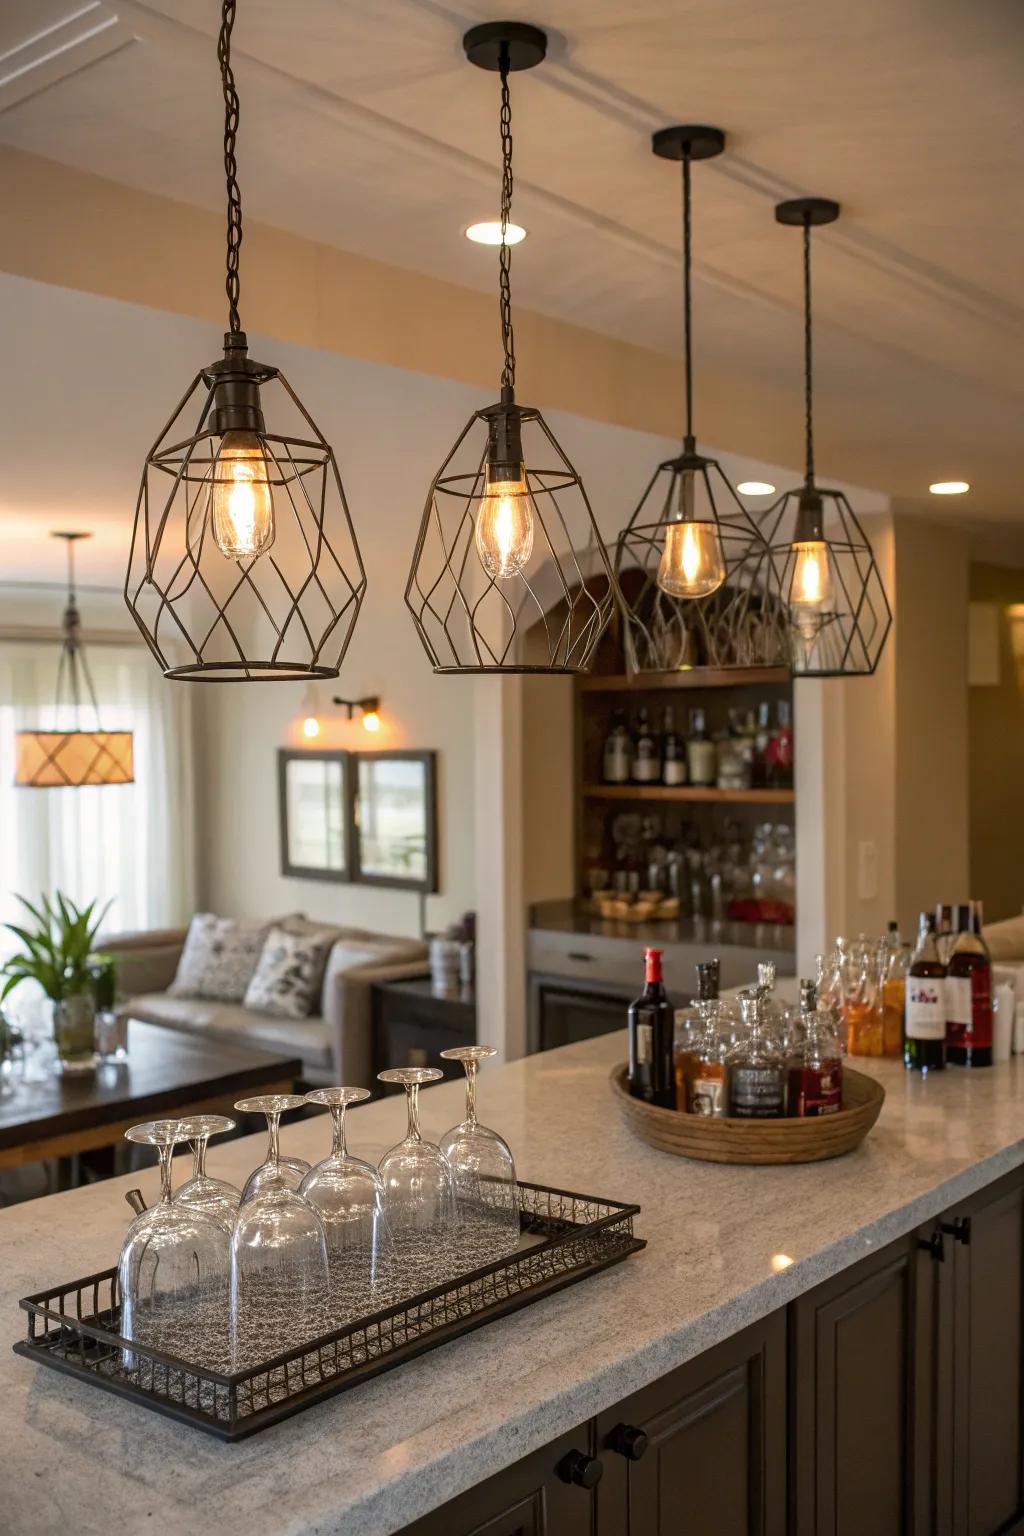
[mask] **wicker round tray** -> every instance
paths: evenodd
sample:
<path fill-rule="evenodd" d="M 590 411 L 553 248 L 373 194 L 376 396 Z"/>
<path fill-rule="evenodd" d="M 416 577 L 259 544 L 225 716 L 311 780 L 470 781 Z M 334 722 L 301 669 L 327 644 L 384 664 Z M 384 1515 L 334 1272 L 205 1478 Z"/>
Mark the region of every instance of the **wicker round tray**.
<path fill-rule="evenodd" d="M 780 1164 L 820 1161 L 843 1155 L 856 1148 L 872 1128 L 879 1115 L 885 1095 L 884 1089 L 872 1078 L 846 1067 L 843 1074 L 843 1108 L 837 1113 L 822 1117 L 752 1120 L 709 1118 L 650 1105 L 630 1095 L 626 1087 L 626 1065 L 619 1065 L 611 1074 L 612 1090 L 632 1131 L 648 1144 L 678 1156 L 729 1164 Z"/>

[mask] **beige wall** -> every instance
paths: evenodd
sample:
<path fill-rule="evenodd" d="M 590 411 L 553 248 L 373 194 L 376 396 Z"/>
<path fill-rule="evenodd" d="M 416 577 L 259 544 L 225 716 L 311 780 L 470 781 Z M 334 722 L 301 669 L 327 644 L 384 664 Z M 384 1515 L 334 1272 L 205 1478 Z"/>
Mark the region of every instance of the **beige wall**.
<path fill-rule="evenodd" d="M 969 789 L 970 894 L 983 900 L 988 922 L 1019 914 L 1024 906 L 1024 699 L 1024 571 L 973 563 L 970 569 L 970 601 L 988 605 L 995 629 L 998 682 L 968 688 L 969 728 Z"/>
<path fill-rule="evenodd" d="M 522 769 L 524 812 L 523 887 L 525 904 L 568 897 L 575 892 L 574 849 L 574 691 L 571 679 L 523 677 Z"/>

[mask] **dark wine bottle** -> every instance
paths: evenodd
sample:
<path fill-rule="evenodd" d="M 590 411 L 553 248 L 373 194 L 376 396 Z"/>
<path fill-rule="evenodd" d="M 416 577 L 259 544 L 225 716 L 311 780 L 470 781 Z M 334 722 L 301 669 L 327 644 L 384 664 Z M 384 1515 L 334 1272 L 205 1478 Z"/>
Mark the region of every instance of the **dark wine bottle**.
<path fill-rule="evenodd" d="M 945 985 L 947 1014 L 947 1059 L 952 1066 L 985 1067 L 993 1064 L 992 1043 L 993 1022 L 991 960 L 988 949 L 981 935 L 980 903 L 971 901 L 966 908 L 958 908 L 958 933 L 950 954 Z"/>
<path fill-rule="evenodd" d="M 645 983 L 643 992 L 628 1008 L 628 1039 L 629 1051 L 628 1084 L 631 1095 L 663 1107 L 674 1108 L 676 1101 L 673 1053 L 674 1037 L 674 1014 L 667 997 L 662 974 L 662 950 L 648 947 L 645 951 Z"/>
<path fill-rule="evenodd" d="M 904 1024 L 904 1063 L 907 1068 L 927 1073 L 944 1069 L 946 1062 L 945 966 L 940 959 L 936 939 L 936 921 L 932 914 L 924 912 L 920 914 L 918 940 L 906 978 Z"/>

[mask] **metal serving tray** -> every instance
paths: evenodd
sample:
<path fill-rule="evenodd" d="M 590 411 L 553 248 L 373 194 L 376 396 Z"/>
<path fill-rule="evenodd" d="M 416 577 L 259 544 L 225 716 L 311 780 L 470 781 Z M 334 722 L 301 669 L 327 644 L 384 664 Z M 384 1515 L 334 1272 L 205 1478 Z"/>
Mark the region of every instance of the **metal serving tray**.
<path fill-rule="evenodd" d="M 613 1265 L 646 1245 L 632 1234 L 638 1207 L 522 1182 L 517 1186 L 524 1247 L 509 1257 L 463 1275 L 246 1370 L 229 1374 L 208 1370 L 122 1338 L 116 1268 L 37 1293 L 19 1302 L 28 1315 L 28 1335 L 13 1346 L 15 1353 L 225 1439 L 238 1440 L 397 1365 Z M 136 1364 L 130 1370 L 122 1363 L 126 1348 Z"/>

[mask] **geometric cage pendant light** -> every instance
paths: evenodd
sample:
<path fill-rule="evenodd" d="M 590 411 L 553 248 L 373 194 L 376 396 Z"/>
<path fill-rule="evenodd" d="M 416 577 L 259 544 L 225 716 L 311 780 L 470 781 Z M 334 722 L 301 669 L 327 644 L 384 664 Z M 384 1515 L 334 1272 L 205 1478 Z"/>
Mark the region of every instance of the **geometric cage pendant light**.
<path fill-rule="evenodd" d="M 698 452 L 693 420 L 691 162 L 721 155 L 726 141 L 721 129 L 686 124 L 655 132 L 651 146 L 656 156 L 682 163 L 683 243 L 683 343 L 685 427 L 681 454 L 657 466 L 616 546 L 615 572 L 623 609 L 623 639 L 627 669 L 632 674 L 689 669 L 701 665 L 724 667 L 778 666 L 786 661 L 784 623 L 769 548 L 717 460 Z"/>
<path fill-rule="evenodd" d="M 125 603 L 167 678 L 213 681 L 305 680 L 337 677 L 365 593 L 366 577 L 333 450 L 279 368 L 250 360 L 239 314 L 239 259 L 243 224 L 235 154 L 240 107 L 229 55 L 236 0 L 223 0 L 218 52 L 225 112 L 224 160 L 227 188 L 226 284 L 228 320 L 223 356 L 199 371 L 146 459 L 138 498 L 125 589 Z"/>
<path fill-rule="evenodd" d="M 500 132 L 502 159 L 499 265 L 499 310 L 503 357 L 499 401 L 474 412 L 430 484 L 417 537 L 404 599 L 435 673 L 566 674 L 586 671 L 614 608 L 614 577 L 582 482 L 539 410 L 516 402 L 516 364 L 510 290 L 511 248 L 507 241 L 513 186 L 509 74 L 534 68 L 546 55 L 547 35 L 536 27 L 511 21 L 475 25 L 462 39 L 470 63 L 500 76 Z"/>
<path fill-rule="evenodd" d="M 787 492 L 762 515 L 762 526 L 770 546 L 787 617 L 791 668 L 795 676 L 819 678 L 870 675 L 875 671 L 892 624 L 892 614 L 872 547 L 843 491 L 819 487 L 815 478 L 813 423 L 813 363 L 811 293 L 811 228 L 835 222 L 841 212 L 836 201 L 812 197 L 788 200 L 775 207 L 778 223 L 803 229 L 805 419 L 806 466 L 803 485 Z"/>
<path fill-rule="evenodd" d="M 75 586 L 74 557 L 75 542 L 90 535 L 76 532 L 58 532 L 52 536 L 66 541 L 68 564 L 68 595 L 62 621 L 62 640 L 56 687 L 55 716 L 59 717 L 65 703 L 74 711 L 71 729 L 54 722 L 50 728 L 17 730 L 15 741 L 15 783 L 16 787 L 61 788 L 133 783 L 133 733 L 129 730 L 104 730 L 83 640 Z M 80 683 L 84 683 L 88 702 L 95 719 L 95 729 L 83 729 L 80 722 L 81 707 Z"/>

